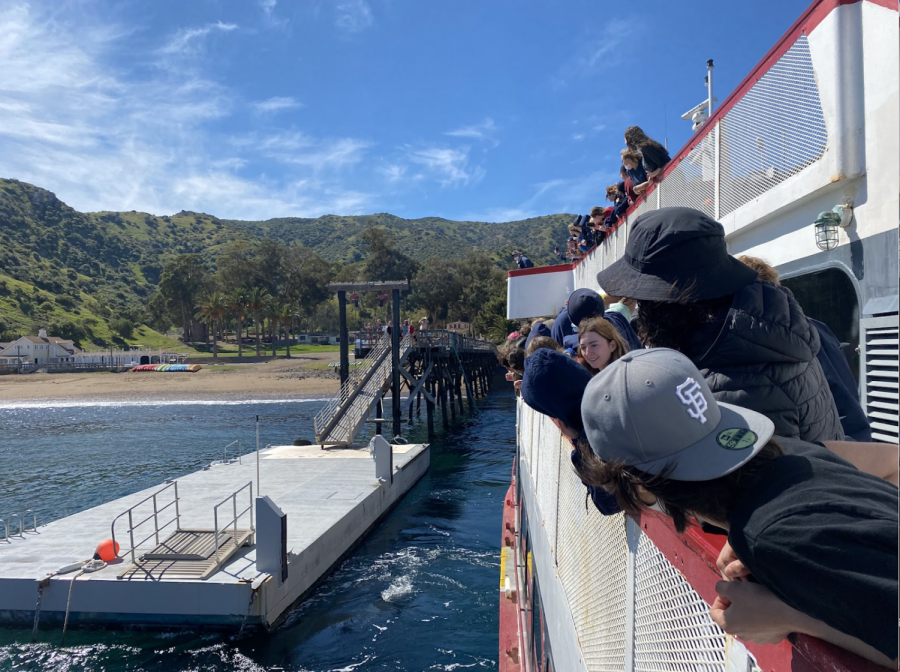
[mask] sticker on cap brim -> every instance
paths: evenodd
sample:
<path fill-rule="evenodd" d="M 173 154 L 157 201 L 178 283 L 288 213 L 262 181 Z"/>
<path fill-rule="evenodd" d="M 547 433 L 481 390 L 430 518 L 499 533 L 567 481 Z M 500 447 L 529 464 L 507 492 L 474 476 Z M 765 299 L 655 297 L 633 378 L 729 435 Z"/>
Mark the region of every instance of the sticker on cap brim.
<path fill-rule="evenodd" d="M 717 443 L 723 448 L 730 450 L 743 450 L 752 447 L 758 439 L 757 434 L 751 430 L 744 428 L 732 428 L 721 431 L 717 434 L 716 439 Z"/>

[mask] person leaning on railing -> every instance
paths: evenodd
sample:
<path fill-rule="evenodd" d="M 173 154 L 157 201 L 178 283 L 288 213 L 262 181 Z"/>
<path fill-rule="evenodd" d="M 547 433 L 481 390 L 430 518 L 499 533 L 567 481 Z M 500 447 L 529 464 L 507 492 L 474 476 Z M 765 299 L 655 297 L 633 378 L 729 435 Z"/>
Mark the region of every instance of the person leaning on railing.
<path fill-rule="evenodd" d="M 642 164 L 647 178 L 651 183 L 661 176 L 662 171 L 671 159 L 667 149 L 663 145 L 648 137 L 639 126 L 631 126 L 624 131 L 624 138 L 628 149 L 634 152 L 640 152 L 642 159 Z M 639 191 L 635 184 L 635 191 L 640 194 L 643 189 Z"/>
<path fill-rule="evenodd" d="M 669 347 L 685 354 L 699 367 L 717 400 L 752 409 L 772 419 L 778 435 L 811 441 L 843 440 L 844 435 L 837 408 L 817 355 L 821 339 L 788 289 L 757 280 L 757 273 L 728 254 L 722 225 L 696 209 L 677 207 L 654 210 L 638 217 L 630 230 L 623 257 L 596 275 L 598 283 L 608 294 L 628 296 L 638 301 L 638 336 L 646 347 Z"/>
<path fill-rule="evenodd" d="M 859 452 L 862 447 L 897 457 L 896 447 L 879 444 L 846 443 L 822 444 L 776 436 L 775 425 L 766 416 L 739 406 L 717 402 L 699 369 L 685 355 L 664 347 L 629 353 L 591 379 L 584 392 L 581 414 L 590 451 L 583 451 L 579 474 L 585 483 L 613 492 L 619 506 L 631 515 L 652 508 L 671 518 L 677 531 L 684 532 L 691 517 L 728 531 L 728 545 L 742 569 L 733 578 L 753 577 L 754 581 L 721 581 L 709 615 L 725 632 L 762 644 L 778 643 L 793 632 L 817 637 L 896 670 L 898 653 L 898 489 L 893 483 L 861 470 L 838 455 L 844 448 Z"/>

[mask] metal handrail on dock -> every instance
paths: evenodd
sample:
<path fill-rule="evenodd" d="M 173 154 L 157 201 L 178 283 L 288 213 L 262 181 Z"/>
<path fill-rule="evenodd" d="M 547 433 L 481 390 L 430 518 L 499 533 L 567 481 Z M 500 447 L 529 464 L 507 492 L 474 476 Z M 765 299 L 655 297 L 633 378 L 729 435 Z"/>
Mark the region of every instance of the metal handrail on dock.
<path fill-rule="evenodd" d="M 111 537 L 114 542 L 113 546 L 116 550 L 116 557 L 123 557 L 117 548 L 115 532 L 116 522 L 124 516 L 128 516 L 128 531 L 130 546 L 129 550 L 132 562 L 136 562 L 135 550 L 153 537 L 158 547 L 160 541 L 159 532 L 170 526 L 174 521 L 176 531 L 180 530 L 180 517 L 177 481 L 172 481 L 159 490 L 142 500 L 114 518 L 111 525 Z M 134 510 L 152 499 L 153 505 L 153 513 L 134 524 Z M 141 526 L 151 520 L 155 523 L 153 532 L 136 544 L 134 540 L 134 532 Z M 176 515 L 172 519 L 160 526 L 159 521 L 159 514 L 174 505 Z M 171 488 L 174 492 L 174 499 L 160 508 L 158 504 L 157 497 Z"/>
<path fill-rule="evenodd" d="M 240 517 L 249 512 L 250 518 L 250 529 L 251 533 L 255 532 L 253 516 L 253 486 L 252 481 L 248 481 L 248 483 L 243 486 L 214 506 L 214 530 L 215 546 L 213 552 L 218 567 L 221 565 L 221 557 L 219 553 L 219 532 L 218 511 L 219 507 L 231 501 L 233 509 L 233 518 L 223 525 L 222 532 L 232 525 L 232 543 L 237 545 L 239 541 L 237 524 Z M 249 505 L 239 513 L 237 510 L 237 495 L 245 489 L 249 489 Z"/>
<path fill-rule="evenodd" d="M 4 529 L 4 535 L 0 540 L 11 543 L 13 535 L 24 539 L 26 531 L 37 532 L 37 524 L 36 515 L 32 510 L 28 509 L 20 514 L 16 513 L 8 515 L 8 520 L 0 518 L 0 524 Z M 14 518 L 18 523 L 18 533 L 10 536 L 9 527 Z M 28 514 L 31 514 L 32 520 L 32 528 L 29 530 L 27 523 Z"/>

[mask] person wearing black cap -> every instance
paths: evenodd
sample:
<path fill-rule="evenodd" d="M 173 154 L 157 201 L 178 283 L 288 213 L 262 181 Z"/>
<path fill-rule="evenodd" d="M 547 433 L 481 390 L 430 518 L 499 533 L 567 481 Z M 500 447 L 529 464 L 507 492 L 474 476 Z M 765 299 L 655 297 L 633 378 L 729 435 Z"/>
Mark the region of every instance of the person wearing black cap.
<path fill-rule="evenodd" d="M 570 295 L 567 304 L 567 310 L 570 321 L 576 327 L 585 320 L 595 317 L 602 317 L 613 324 L 628 346 L 630 350 L 641 349 L 643 346 L 628 321 L 620 314 L 613 311 L 606 312 L 604 302 L 600 294 L 590 289 L 584 288 L 577 290 Z M 565 338 L 563 345 L 568 348 L 578 349 L 578 338 L 576 334 Z"/>
<path fill-rule="evenodd" d="M 778 436 L 795 437 L 808 441 L 841 440 L 844 436 L 836 406 L 817 356 L 820 346 L 819 336 L 788 289 L 757 280 L 757 273 L 728 254 L 723 226 L 698 210 L 674 206 L 649 212 L 635 220 L 623 257 L 598 274 L 597 281 L 610 295 L 625 295 L 639 301 L 638 334 L 646 347 L 668 347 L 684 353 L 700 368 L 716 399 L 755 410 L 773 420 Z"/>
<path fill-rule="evenodd" d="M 574 441 L 585 442 L 581 412 L 582 397 L 591 377 L 585 368 L 564 354 L 550 349 L 540 349 L 525 359 L 525 369 L 521 389 L 522 398 L 533 409 L 551 418 L 562 433 Z M 606 516 L 620 512 L 614 497 L 601 488 L 587 486 L 589 494 L 597 509 Z M 577 472 L 580 466 L 579 451 L 572 449 L 571 458 Z"/>
<path fill-rule="evenodd" d="M 535 266 L 532 261 L 526 256 L 516 249 L 512 254 L 512 255 L 516 262 L 519 269 L 531 268 Z"/>
<path fill-rule="evenodd" d="M 685 355 L 667 348 L 653 348 L 627 354 L 592 378 L 582 397 L 582 422 L 593 454 L 584 454 L 580 474 L 584 482 L 613 491 L 621 508 L 633 514 L 652 507 L 671 517 L 677 530 L 683 532 L 692 516 L 727 530 L 729 544 L 756 583 L 720 581 L 710 615 L 724 631 L 758 643 L 776 643 L 794 631 L 820 638 L 897 670 L 898 571 L 898 491 L 895 485 L 851 465 L 822 444 L 775 436 L 775 425 L 766 416 L 746 408 L 716 401 L 700 371 Z"/>

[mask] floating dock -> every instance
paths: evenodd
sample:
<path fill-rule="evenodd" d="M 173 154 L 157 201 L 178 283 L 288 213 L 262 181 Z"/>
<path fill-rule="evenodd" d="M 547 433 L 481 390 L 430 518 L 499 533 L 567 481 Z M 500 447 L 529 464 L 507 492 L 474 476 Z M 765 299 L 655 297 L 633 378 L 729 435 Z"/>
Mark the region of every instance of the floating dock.
<path fill-rule="evenodd" d="M 273 446 L 261 451 L 258 465 L 255 453 L 235 459 L 33 529 L 27 520 L 0 542 L 0 625 L 60 627 L 68 617 L 68 628 L 80 626 L 208 627 L 235 628 L 273 625 L 343 558 L 428 470 L 430 457 L 427 444 L 390 446 L 378 436 L 374 454 L 367 447 Z M 112 523 L 120 557 L 96 571 L 83 571 L 80 564 L 65 574 L 59 570 L 90 559 L 98 542 L 111 537 Z M 257 473 L 262 496 L 257 490 Z"/>

